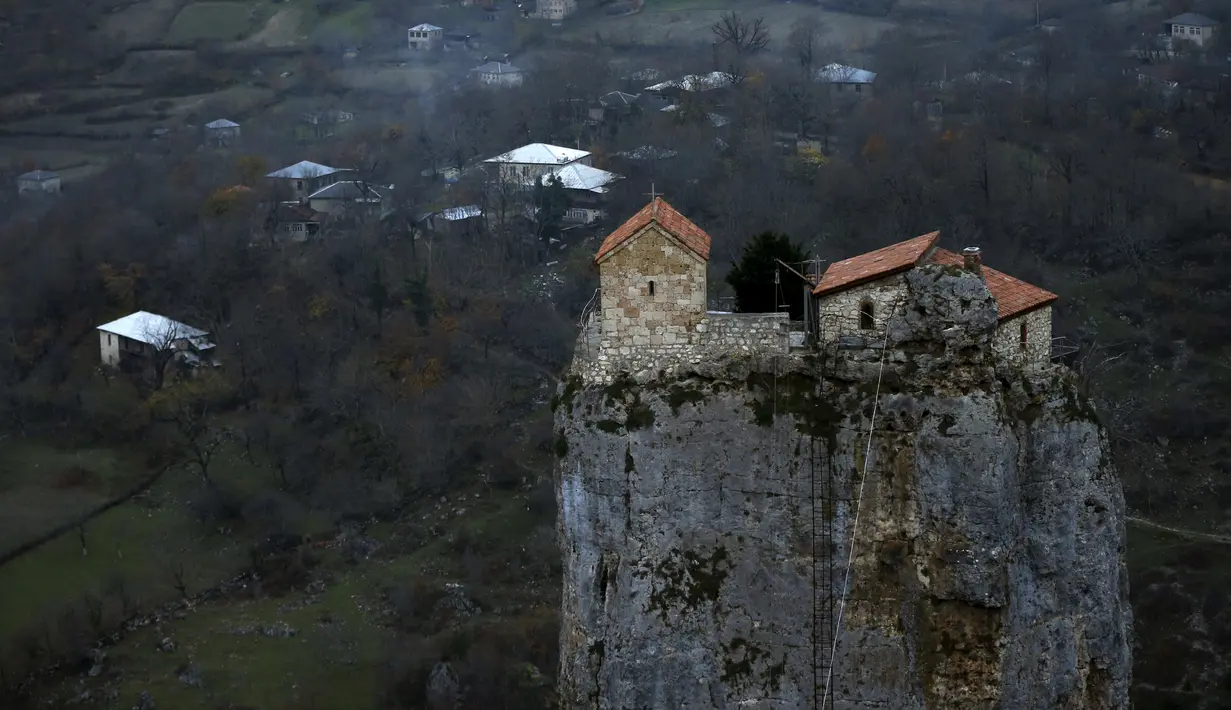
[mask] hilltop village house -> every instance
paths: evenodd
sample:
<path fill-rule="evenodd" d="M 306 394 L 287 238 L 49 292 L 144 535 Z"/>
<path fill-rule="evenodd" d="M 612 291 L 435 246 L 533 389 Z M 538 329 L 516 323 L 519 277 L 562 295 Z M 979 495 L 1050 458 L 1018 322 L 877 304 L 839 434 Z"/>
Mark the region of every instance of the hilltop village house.
<path fill-rule="evenodd" d="M 45 170 L 34 170 L 22 174 L 16 177 L 18 195 L 54 195 L 61 193 L 61 178 L 59 174 L 53 171 Z"/>
<path fill-rule="evenodd" d="M 301 161 L 293 165 L 268 173 L 265 178 L 272 180 L 277 184 L 284 186 L 290 200 L 297 201 L 306 200 L 312 194 L 345 178 L 353 170 L 336 168 L 308 161 Z"/>
<path fill-rule="evenodd" d="M 205 124 L 205 139 L 211 145 L 222 147 L 232 145 L 241 134 L 241 128 L 239 124 L 228 119 L 218 119 Z"/>
<path fill-rule="evenodd" d="M 706 358 L 706 351 L 781 354 L 805 345 L 804 326 L 793 327 L 786 313 L 738 314 L 707 311 L 707 271 L 711 237 L 658 196 L 652 202 L 606 237 L 595 257 L 601 286 L 584 317 L 578 362 L 590 378 L 611 379 L 618 371 L 635 372 Z M 952 265 L 978 273 L 997 302 L 999 321 L 992 345 L 1004 362 L 1015 366 L 1042 367 L 1051 363 L 1051 308 L 1056 295 L 982 265 L 978 248 L 968 248 L 960 255 L 936 247 L 938 231 L 830 265 L 813 287 L 814 305 L 813 342 L 821 348 L 867 348 L 883 342 L 886 323 L 907 296 L 905 272 L 924 264 Z"/>
<path fill-rule="evenodd" d="M 1164 24 L 1169 30 L 1168 35 L 1174 40 L 1182 40 L 1194 43 L 1199 48 L 1205 48 L 1208 44 L 1212 44 L 1214 37 L 1219 28 L 1219 24 L 1216 20 L 1200 14 L 1188 12 L 1176 16 L 1166 20 Z"/>
<path fill-rule="evenodd" d="M 195 368 L 202 365 L 217 366 L 212 357 L 215 347 L 208 333 L 157 314 L 140 311 L 97 327 L 99 332 L 101 361 L 106 366 L 125 369 L 130 369 L 163 359 L 163 363 L 172 362 Z"/>
<path fill-rule="evenodd" d="M 522 185 L 532 188 L 534 184 L 545 176 L 571 165 L 592 165 L 592 155 L 587 151 L 579 150 L 541 143 L 532 143 L 482 161 L 485 166 L 494 166 L 497 170 L 497 176 L 501 182 Z"/>
<path fill-rule="evenodd" d="M 470 71 L 481 85 L 493 87 L 511 87 L 520 86 L 524 80 L 524 71 L 508 62 L 495 61 L 497 62 L 488 62 L 475 68 Z"/>
<path fill-rule="evenodd" d="M 441 46 L 443 41 L 443 28 L 434 25 L 423 23 L 407 29 L 407 36 L 408 48 L 412 50 L 434 50 Z"/>

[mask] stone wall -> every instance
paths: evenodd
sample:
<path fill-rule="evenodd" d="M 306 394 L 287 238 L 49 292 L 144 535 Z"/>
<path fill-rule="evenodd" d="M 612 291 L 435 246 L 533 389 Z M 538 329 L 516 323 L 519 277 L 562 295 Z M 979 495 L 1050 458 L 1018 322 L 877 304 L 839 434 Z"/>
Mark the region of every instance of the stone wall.
<path fill-rule="evenodd" d="M 707 291 L 705 261 L 651 225 L 644 233 L 631 239 L 600 264 L 601 311 L 600 322 L 604 349 L 619 352 L 640 348 L 695 344 L 699 332 L 697 328 L 704 316 Z"/>
<path fill-rule="evenodd" d="M 703 362 L 735 357 L 756 358 L 769 355 L 786 354 L 789 350 L 789 315 L 784 313 L 755 314 L 707 313 L 695 327 L 695 331 L 688 341 L 665 344 L 633 345 L 606 336 L 602 331 L 601 319 L 596 318 L 586 325 L 578 340 L 572 371 L 588 383 L 611 382 L 618 373 L 660 372 L 693 367 Z"/>
<path fill-rule="evenodd" d="M 830 295 L 819 298 L 820 338 L 821 343 L 833 343 L 843 336 L 858 335 L 876 340 L 883 339 L 887 320 L 896 303 L 901 304 L 906 294 L 904 276 L 899 274 Z M 873 328 L 869 330 L 861 329 L 860 306 L 866 301 L 872 304 Z"/>
<path fill-rule="evenodd" d="M 1047 306 L 1010 319 L 999 324 L 996 330 L 993 343 L 998 357 L 1003 361 L 1020 366 L 1034 368 L 1046 367 L 1051 364 L 1052 336 L 1052 308 Z M 1024 324 L 1026 331 L 1024 348 L 1022 342 L 1022 328 Z"/>

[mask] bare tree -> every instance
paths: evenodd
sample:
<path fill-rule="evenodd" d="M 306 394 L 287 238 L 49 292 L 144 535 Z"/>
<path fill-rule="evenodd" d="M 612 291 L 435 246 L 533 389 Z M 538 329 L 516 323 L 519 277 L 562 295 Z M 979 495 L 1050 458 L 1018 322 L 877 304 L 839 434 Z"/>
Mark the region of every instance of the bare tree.
<path fill-rule="evenodd" d="M 723 15 L 711 28 L 717 39 L 718 44 L 730 47 L 740 57 L 752 56 L 768 48 L 770 38 L 768 30 L 765 26 L 763 17 L 758 17 L 750 20 L 743 17 L 734 11 Z"/>
<path fill-rule="evenodd" d="M 215 455 L 223 440 L 223 432 L 216 431 L 211 427 L 208 408 L 204 404 L 181 403 L 173 413 L 172 420 L 180 435 L 180 443 L 184 456 L 197 466 L 200 474 L 207 484 L 212 484 L 209 468 Z"/>
<path fill-rule="evenodd" d="M 804 16 L 794 22 L 788 37 L 788 43 L 792 57 L 804 76 L 810 80 L 818 62 L 822 38 L 825 33 L 825 26 L 820 20 L 812 16 Z"/>

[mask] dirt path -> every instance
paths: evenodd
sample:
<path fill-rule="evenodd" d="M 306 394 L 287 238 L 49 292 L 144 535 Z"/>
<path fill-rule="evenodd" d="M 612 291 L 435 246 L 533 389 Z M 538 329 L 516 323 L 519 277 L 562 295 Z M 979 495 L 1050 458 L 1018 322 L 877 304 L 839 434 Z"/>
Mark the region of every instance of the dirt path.
<path fill-rule="evenodd" d="M 1231 536 L 1226 536 L 1185 529 L 1171 527 L 1140 518 L 1129 516 L 1127 518 L 1128 522 L 1139 526 L 1158 530 L 1166 532 L 1191 539 L 1231 545 Z"/>

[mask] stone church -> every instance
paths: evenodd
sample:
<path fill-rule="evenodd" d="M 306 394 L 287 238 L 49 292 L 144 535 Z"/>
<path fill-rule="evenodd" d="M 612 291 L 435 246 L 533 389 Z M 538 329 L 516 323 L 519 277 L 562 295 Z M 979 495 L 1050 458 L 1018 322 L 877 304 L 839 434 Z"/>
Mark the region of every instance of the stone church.
<path fill-rule="evenodd" d="M 721 313 L 707 310 L 707 274 L 711 237 L 659 196 L 606 237 L 594 259 L 601 281 L 596 307 L 584 316 L 582 340 L 596 376 L 658 368 L 725 354 L 775 355 L 811 345 L 836 348 L 877 347 L 885 338 L 886 324 L 907 297 L 906 272 L 920 266 L 939 265 L 968 270 L 979 275 L 998 304 L 998 322 L 993 341 L 999 359 L 1014 366 L 1041 368 L 1052 364 L 1051 307 L 1057 295 L 983 265 L 979 248 L 968 247 L 959 254 L 938 247 L 939 231 L 830 264 L 809 285 L 812 295 L 809 323 L 790 323 L 787 313 Z"/>

